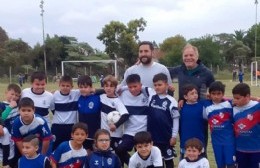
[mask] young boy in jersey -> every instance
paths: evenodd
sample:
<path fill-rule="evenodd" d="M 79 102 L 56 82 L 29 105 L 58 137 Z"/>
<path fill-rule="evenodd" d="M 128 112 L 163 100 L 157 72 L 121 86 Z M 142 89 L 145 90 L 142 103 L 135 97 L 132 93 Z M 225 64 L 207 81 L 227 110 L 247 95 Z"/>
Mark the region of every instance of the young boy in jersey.
<path fill-rule="evenodd" d="M 18 112 L 17 103 L 19 100 L 21 92 L 21 88 L 16 84 L 9 84 L 5 93 L 5 101 L 1 102 L 0 105 L 0 115 L 1 113 L 0 122 L 0 137 L 1 151 L 2 163 L 4 167 L 12 166 L 10 167 L 12 167 L 16 165 L 15 161 L 16 162 L 18 158 L 14 158 L 14 143 L 12 139 L 11 141 L 11 137 L 10 132 L 11 132 L 13 123 L 15 119 L 19 114 Z"/>
<path fill-rule="evenodd" d="M 240 83 L 235 86 L 232 90 L 234 107 L 233 108 L 234 127 L 235 133 L 236 155 L 236 157 L 238 168 L 243 168 L 247 167 L 254 168 L 259 168 L 260 160 L 260 122 L 260 103 L 256 101 L 250 100 L 250 87 L 244 83 Z"/>
<path fill-rule="evenodd" d="M 60 144 L 64 141 L 66 141 L 70 140 L 71 136 L 71 132 L 72 126 L 77 122 L 78 114 L 77 116 L 78 110 L 78 100 L 80 95 L 79 90 L 72 90 L 73 86 L 73 81 L 71 77 L 66 75 L 62 76 L 59 82 L 59 90 L 55 91 L 53 95 L 54 99 L 55 112 L 54 113 L 52 121 L 51 131 L 54 136 L 55 136 L 55 140 L 53 144 L 53 150 L 55 150 L 58 146 Z"/>
<path fill-rule="evenodd" d="M 39 140 L 36 135 L 32 135 L 32 134 L 23 138 L 22 144 L 22 148 L 23 156 L 19 159 L 18 163 L 18 167 L 21 168 L 34 168 L 38 167 L 45 168 L 51 168 L 50 162 L 48 158 L 45 156 L 39 153 L 38 154 L 39 144 Z"/>
<path fill-rule="evenodd" d="M 0 105 L 0 111 L 2 122 L 9 132 L 11 132 L 12 128 L 12 125 L 14 120 L 19 114 L 17 106 L 18 100 L 19 102 L 21 92 L 21 88 L 16 84 L 9 84 L 6 91 L 5 92 L 5 101 L 1 102 Z M 1 126 L 0 125 L 0 135 L 2 131 Z"/>
<path fill-rule="evenodd" d="M 105 94 L 100 95 L 101 107 L 101 128 L 110 131 L 111 137 L 111 147 L 115 150 L 118 144 L 121 139 L 123 132 L 123 124 L 128 118 L 128 112 L 126 108 L 120 99 L 116 96 L 115 91 L 118 83 L 117 79 L 113 76 L 109 75 L 104 78 L 103 83 L 104 81 L 104 86 Z M 121 116 L 118 122 L 114 123 L 108 123 L 107 118 L 107 114 L 113 111 L 117 111 L 119 112 Z"/>
<path fill-rule="evenodd" d="M 141 80 L 139 75 L 137 74 L 132 74 L 128 76 L 127 77 L 126 81 L 128 89 L 124 90 L 119 97 L 122 101 L 128 111 L 129 115 L 129 119 L 124 123 L 124 130 L 122 138 L 122 140 L 118 145 L 116 149 L 116 153 L 117 153 L 120 159 L 122 164 L 128 164 L 130 157 L 129 153 L 127 152 L 132 150 L 134 146 L 134 137 L 136 133 L 142 131 L 146 131 L 147 129 L 147 119 L 148 111 L 149 95 L 154 94 L 154 90 L 152 93 L 152 89 L 147 87 L 142 88 Z"/>
<path fill-rule="evenodd" d="M 77 85 L 81 95 L 80 96 L 78 100 L 78 106 L 79 122 L 87 123 L 88 127 L 88 140 L 87 138 L 83 145 L 85 147 L 84 148 L 88 150 L 88 153 L 93 150 L 94 137 L 95 133 L 99 128 L 100 130 L 101 118 L 101 107 L 100 96 L 96 94 L 92 94 L 93 87 L 92 86 L 92 82 L 91 78 L 87 75 L 81 75 L 78 79 Z"/>
<path fill-rule="evenodd" d="M 203 144 L 199 139 L 195 138 L 190 138 L 192 139 L 187 140 L 185 144 L 185 158 L 181 160 L 178 166 L 178 168 L 210 168 L 209 162 L 206 158 L 201 155 L 204 146 Z"/>
<path fill-rule="evenodd" d="M 188 139 L 193 138 L 198 138 L 203 144 L 205 148 L 206 141 L 205 136 L 205 134 L 204 129 L 205 131 L 205 120 L 203 117 L 203 105 L 202 101 L 198 102 L 198 90 L 196 86 L 192 84 L 188 84 L 184 86 L 183 87 L 183 92 L 185 101 L 181 110 L 180 111 L 180 128 L 179 132 L 180 138 L 180 151 L 181 157 L 180 155 L 180 160 L 183 159 L 185 152 L 185 143 Z"/>
<path fill-rule="evenodd" d="M 49 145 L 52 138 L 52 136 L 46 121 L 40 116 L 36 114 L 35 113 L 35 109 L 33 100 L 30 98 L 26 97 L 21 99 L 18 105 L 19 112 L 20 116 L 15 119 L 13 124 L 12 137 L 20 153 L 22 154 L 22 147 L 23 149 L 22 143 L 22 139 L 28 135 L 32 134 L 37 136 L 40 141 L 40 145 L 39 152 L 45 155 L 51 154 L 46 152 L 50 152 Z"/>
<path fill-rule="evenodd" d="M 43 118 L 47 121 L 49 128 L 51 124 L 49 114 L 49 110 L 53 110 L 54 109 L 53 98 L 53 94 L 45 90 L 47 82 L 47 78 L 44 72 L 37 72 L 39 71 L 32 73 L 31 78 L 31 88 L 27 88 L 23 90 L 22 91 L 21 98 L 25 97 L 29 97 L 30 98 L 34 101 L 35 109 L 35 113 L 43 117 Z"/>
<path fill-rule="evenodd" d="M 177 102 L 174 98 L 167 94 L 168 86 L 168 80 L 166 75 L 162 73 L 156 74 L 153 79 L 154 87 L 156 95 L 151 96 L 149 105 L 149 109 L 147 129 L 151 133 L 154 144 L 156 146 L 160 149 L 165 163 L 166 168 L 170 168 L 174 167 L 173 159 L 175 154 L 174 145 L 175 145 L 179 127 L 179 114 L 177 106 Z"/>
<path fill-rule="evenodd" d="M 71 135 L 72 140 L 61 143 L 58 147 L 52 154 L 50 157 L 51 161 L 52 168 L 63 167 L 63 168 L 67 167 L 71 167 L 82 168 L 86 161 L 87 156 L 87 152 L 86 151 L 83 147 L 83 143 L 87 137 L 88 135 L 88 128 L 86 124 L 84 123 L 79 122 L 79 123 L 74 124 L 72 128 Z"/>
<path fill-rule="evenodd" d="M 205 105 L 204 112 L 204 116 L 208 121 L 210 128 L 212 145 L 217 165 L 218 168 L 222 168 L 224 167 L 231 168 L 235 168 L 235 146 L 233 126 L 233 111 L 232 107 L 231 102 L 223 99 L 225 91 L 225 85 L 219 81 L 214 81 L 209 87 L 209 94 L 210 100 L 205 100 L 204 107 Z"/>
<path fill-rule="evenodd" d="M 140 131 L 135 134 L 134 139 L 135 148 L 137 152 L 134 153 L 131 157 L 129 163 L 129 168 L 145 167 L 146 168 L 150 167 L 157 168 L 163 168 L 162 158 L 160 149 L 158 147 L 154 146 L 153 145 L 152 138 L 150 133 L 145 131 Z"/>

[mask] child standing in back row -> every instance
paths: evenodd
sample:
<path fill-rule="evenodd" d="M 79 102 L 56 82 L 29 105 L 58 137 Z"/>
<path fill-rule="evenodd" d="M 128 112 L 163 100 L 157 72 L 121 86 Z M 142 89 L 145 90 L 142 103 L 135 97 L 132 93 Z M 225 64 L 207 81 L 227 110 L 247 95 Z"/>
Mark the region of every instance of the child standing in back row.
<path fill-rule="evenodd" d="M 260 158 L 260 120 L 260 102 L 250 100 L 250 87 L 244 83 L 240 83 L 235 86 L 232 90 L 234 107 L 233 108 L 234 128 L 235 132 L 236 154 L 237 163 L 239 168 L 259 168 Z"/>
<path fill-rule="evenodd" d="M 179 114 L 177 106 L 177 101 L 172 97 L 167 94 L 168 86 L 167 80 L 167 76 L 161 72 L 153 77 L 154 88 L 156 92 L 156 95 L 151 96 L 149 107 L 148 121 L 147 130 L 151 133 L 154 144 L 156 146 L 160 149 L 166 166 L 166 168 L 173 168 L 174 164 L 173 159 L 175 154 L 174 145 L 175 145 L 179 127 Z"/>
<path fill-rule="evenodd" d="M 78 100 L 78 107 L 79 121 L 87 124 L 88 126 L 88 139 L 86 139 L 83 145 L 86 150 L 87 148 L 88 153 L 93 150 L 94 139 L 94 135 L 97 130 L 100 129 L 101 119 L 101 107 L 100 96 L 92 93 L 93 88 L 92 86 L 92 82 L 91 78 L 87 75 L 82 75 L 78 78 L 78 82 L 77 82 L 80 93 L 81 94 Z"/>
<path fill-rule="evenodd" d="M 210 84 L 209 91 L 210 100 L 205 100 L 204 116 L 208 121 L 210 128 L 212 144 L 216 162 L 218 168 L 225 168 L 223 167 L 231 168 L 235 168 L 235 146 L 233 126 L 233 111 L 231 102 L 223 99 L 225 91 L 225 86 L 220 81 L 216 81 Z"/>
<path fill-rule="evenodd" d="M 54 112 L 51 129 L 52 134 L 55 136 L 55 140 L 53 144 L 53 150 L 55 150 L 62 142 L 70 140 L 71 136 L 71 130 L 73 126 L 77 121 L 78 117 L 77 113 L 78 106 L 77 101 L 78 103 L 79 94 L 80 96 L 79 90 L 72 90 L 73 86 L 73 81 L 71 77 L 66 75 L 62 76 L 59 82 L 59 90 L 55 91 L 53 95 L 54 99 L 55 112 Z"/>
<path fill-rule="evenodd" d="M 117 79 L 113 76 L 109 75 L 104 78 L 104 86 L 105 94 L 100 95 L 101 107 L 101 128 L 109 131 L 111 135 L 111 147 L 115 150 L 123 134 L 123 124 L 128 118 L 128 112 L 126 108 L 120 99 L 116 96 L 115 91 L 118 83 Z M 112 112 L 113 111 L 117 111 L 119 112 L 121 116 L 118 122 L 114 123 L 108 123 L 107 117 L 108 113 Z"/>
<path fill-rule="evenodd" d="M 31 76 L 31 88 L 27 88 L 23 90 L 22 91 L 21 98 L 25 97 L 29 97 L 30 98 L 34 101 L 35 109 L 35 113 L 41 116 L 47 121 L 49 127 L 49 129 L 51 124 L 49 114 L 49 110 L 53 110 L 54 108 L 53 97 L 52 93 L 49 92 L 45 90 L 47 82 L 47 78 L 44 72 L 40 72 L 36 71 Z"/>

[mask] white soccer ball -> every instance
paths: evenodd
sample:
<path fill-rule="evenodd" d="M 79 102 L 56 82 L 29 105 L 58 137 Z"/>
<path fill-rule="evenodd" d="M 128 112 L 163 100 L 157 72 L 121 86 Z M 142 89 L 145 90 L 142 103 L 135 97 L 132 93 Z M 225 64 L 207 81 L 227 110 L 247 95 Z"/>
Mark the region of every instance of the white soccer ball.
<path fill-rule="evenodd" d="M 108 124 L 113 124 L 119 121 L 119 120 L 121 116 L 119 112 L 117 111 L 112 111 L 113 112 L 109 112 L 107 115 L 107 120 Z"/>

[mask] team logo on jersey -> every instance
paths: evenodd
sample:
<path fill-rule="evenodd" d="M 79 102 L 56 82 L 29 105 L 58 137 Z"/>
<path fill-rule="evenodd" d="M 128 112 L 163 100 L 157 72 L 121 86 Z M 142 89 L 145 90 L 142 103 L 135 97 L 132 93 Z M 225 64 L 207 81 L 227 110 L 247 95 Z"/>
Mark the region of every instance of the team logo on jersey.
<path fill-rule="evenodd" d="M 224 113 L 220 112 L 219 115 L 220 118 L 224 118 Z"/>
<path fill-rule="evenodd" d="M 99 165 L 99 161 L 97 160 L 95 160 L 94 163 L 94 165 Z"/>
<path fill-rule="evenodd" d="M 44 135 L 47 135 L 48 133 L 48 132 L 43 126 L 42 130 Z"/>
<path fill-rule="evenodd" d="M 88 107 L 90 108 L 88 109 L 93 109 L 94 105 L 94 103 L 93 102 L 89 102 Z"/>
<path fill-rule="evenodd" d="M 219 121 L 215 119 L 213 119 L 212 122 L 215 126 Z"/>
<path fill-rule="evenodd" d="M 253 115 L 252 114 L 248 114 L 247 117 L 248 120 L 252 121 L 253 119 Z"/>
<path fill-rule="evenodd" d="M 148 101 L 148 97 L 147 99 L 146 97 L 142 99 L 142 103 L 144 103 Z"/>
<path fill-rule="evenodd" d="M 141 163 L 139 161 L 136 166 L 136 168 L 141 168 Z"/>
<path fill-rule="evenodd" d="M 166 102 L 168 101 L 164 101 L 162 104 L 162 106 L 165 110 L 166 108 L 168 103 Z"/>
<path fill-rule="evenodd" d="M 69 100 L 72 100 L 72 96 L 70 94 L 69 96 Z"/>
<path fill-rule="evenodd" d="M 46 100 L 43 100 L 43 105 L 46 105 Z"/>
<path fill-rule="evenodd" d="M 170 156 L 172 155 L 172 150 L 170 149 L 167 150 L 167 155 Z"/>
<path fill-rule="evenodd" d="M 247 126 L 245 125 L 241 123 L 241 124 L 238 125 L 238 127 L 242 130 Z"/>
<path fill-rule="evenodd" d="M 110 165 L 112 164 L 112 158 L 108 158 L 107 160 L 107 164 Z"/>

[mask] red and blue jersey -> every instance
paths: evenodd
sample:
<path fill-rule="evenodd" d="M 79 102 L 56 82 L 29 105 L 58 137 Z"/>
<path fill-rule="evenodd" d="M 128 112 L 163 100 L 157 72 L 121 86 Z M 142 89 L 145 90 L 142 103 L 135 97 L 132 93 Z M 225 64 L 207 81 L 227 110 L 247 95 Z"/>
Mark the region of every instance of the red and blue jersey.
<path fill-rule="evenodd" d="M 217 145 L 234 145 L 234 139 L 233 120 L 233 109 L 230 101 L 223 101 L 220 103 L 216 104 L 214 103 L 210 100 L 206 100 L 204 103 L 205 107 L 204 112 L 204 118 L 208 119 L 208 121 L 210 128 L 212 140 L 212 144 Z"/>
<path fill-rule="evenodd" d="M 66 141 L 62 143 L 58 146 L 58 147 L 52 154 L 50 157 L 51 160 L 60 168 L 72 168 L 70 167 L 77 168 L 83 168 L 87 158 L 87 154 L 86 150 L 85 150 L 82 145 L 82 148 L 78 150 L 73 149 L 72 145 L 71 145 L 70 141 Z"/>
<path fill-rule="evenodd" d="M 250 101 L 249 103 L 241 107 L 233 107 L 234 119 L 235 141 L 236 139 L 236 150 L 243 152 L 260 152 L 260 103 L 256 101 Z"/>

